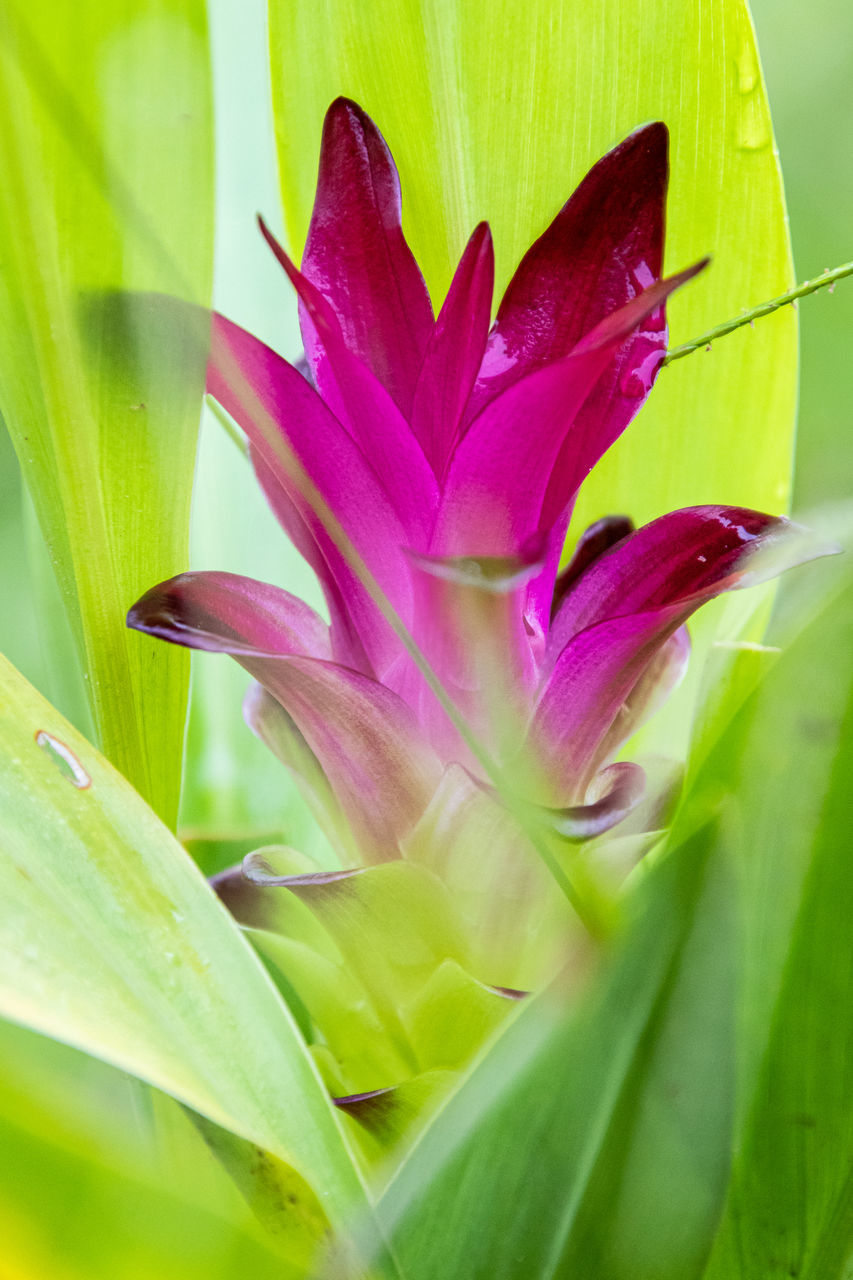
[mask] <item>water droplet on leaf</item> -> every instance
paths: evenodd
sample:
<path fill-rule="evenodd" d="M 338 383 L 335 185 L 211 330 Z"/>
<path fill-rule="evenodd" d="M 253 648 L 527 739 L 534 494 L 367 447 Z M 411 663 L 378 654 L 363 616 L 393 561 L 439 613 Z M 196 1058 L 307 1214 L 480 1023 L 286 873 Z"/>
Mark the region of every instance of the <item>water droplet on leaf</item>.
<path fill-rule="evenodd" d="M 744 41 L 736 60 L 738 83 L 738 89 L 741 94 L 746 94 L 751 92 L 757 87 L 759 79 L 759 71 L 755 49 L 751 41 Z"/>
<path fill-rule="evenodd" d="M 36 743 L 53 761 L 61 773 L 79 789 L 87 789 L 91 784 L 91 779 L 88 774 L 72 751 L 60 740 L 45 731 L 38 731 L 35 736 Z"/>

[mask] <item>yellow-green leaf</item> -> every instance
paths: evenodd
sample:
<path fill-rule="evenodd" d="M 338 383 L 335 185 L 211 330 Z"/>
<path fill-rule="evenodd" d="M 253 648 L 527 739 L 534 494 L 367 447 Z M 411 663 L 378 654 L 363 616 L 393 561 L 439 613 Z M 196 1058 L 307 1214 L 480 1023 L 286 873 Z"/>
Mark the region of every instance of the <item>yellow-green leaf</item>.
<path fill-rule="evenodd" d="M 128 291 L 159 289 L 207 302 L 212 272 L 212 136 L 206 21 L 203 0 L 85 0 L 73 5 L 32 5 L 10 0 L 0 17 L 0 405 L 36 507 L 79 647 L 99 739 L 106 753 L 171 825 L 177 809 L 188 672 L 188 655 L 124 631 L 125 610 L 152 583 L 186 567 L 190 495 L 203 371 L 202 355 L 162 328 Z"/>
<path fill-rule="evenodd" d="M 211 1119 L 284 1159 L 312 1186 L 328 1216 L 340 1226 L 351 1209 L 365 1200 L 362 1185 L 332 1106 L 297 1027 L 255 955 L 184 850 L 127 783 L 4 659 L 0 661 L 0 1014 L 102 1058 L 160 1087 Z"/>

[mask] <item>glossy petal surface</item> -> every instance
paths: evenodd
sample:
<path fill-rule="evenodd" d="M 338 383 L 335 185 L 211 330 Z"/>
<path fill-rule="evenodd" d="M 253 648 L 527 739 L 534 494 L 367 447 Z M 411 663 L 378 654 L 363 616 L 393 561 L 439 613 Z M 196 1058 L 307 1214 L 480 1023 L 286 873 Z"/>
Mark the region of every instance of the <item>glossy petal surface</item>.
<path fill-rule="evenodd" d="M 401 228 L 401 196 L 396 168 L 386 144 L 375 125 L 355 103 L 341 97 L 329 108 L 324 125 L 316 199 L 302 263 L 302 271 L 330 302 L 340 321 L 349 347 L 370 367 L 406 414 L 411 408 L 417 379 L 433 323 L 432 310 L 425 284 Z"/>
<path fill-rule="evenodd" d="M 664 215 L 668 170 L 668 136 L 665 124 L 658 122 L 639 129 L 601 159 L 592 169 L 545 232 L 524 255 L 503 296 L 473 399 L 476 409 L 525 373 L 568 354 L 588 331 L 659 278 L 662 273 Z M 646 325 L 656 335 L 654 343 L 663 352 L 666 347 L 666 328 L 662 311 L 652 315 Z M 635 363 L 635 351 L 627 349 L 612 372 L 611 381 L 617 381 L 624 369 Z M 600 415 L 605 388 L 586 411 Z"/>

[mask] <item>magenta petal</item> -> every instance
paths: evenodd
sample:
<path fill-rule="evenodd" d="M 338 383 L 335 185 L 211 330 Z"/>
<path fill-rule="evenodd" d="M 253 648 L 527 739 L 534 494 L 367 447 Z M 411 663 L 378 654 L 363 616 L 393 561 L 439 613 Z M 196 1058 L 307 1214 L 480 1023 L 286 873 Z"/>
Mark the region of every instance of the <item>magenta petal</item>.
<path fill-rule="evenodd" d="M 606 736 L 602 739 L 598 752 L 599 759 L 611 759 L 628 739 L 661 708 L 685 677 L 691 653 L 691 642 L 687 627 L 683 625 L 675 630 L 657 649 L 644 668 L 636 683 L 617 711 Z"/>
<path fill-rule="evenodd" d="M 543 771 L 543 803 L 554 805 L 575 804 L 582 800 L 588 784 L 606 758 L 605 751 L 622 708 L 658 650 L 691 609 L 676 603 L 667 607 L 604 621 L 576 635 L 561 653 L 542 690 L 528 733 L 528 745 L 540 759 Z"/>
<path fill-rule="evenodd" d="M 592 169 L 545 232 L 525 254 L 503 297 L 475 393 L 475 403 L 478 408 L 524 374 L 567 354 L 586 332 L 661 276 L 667 169 L 668 134 L 664 124 L 655 122 L 636 131 L 605 156 Z"/>
<path fill-rule="evenodd" d="M 431 530 L 438 501 L 438 484 L 423 449 L 391 396 L 367 366 L 347 347 L 337 316 L 326 299 L 294 265 L 260 218 L 260 230 L 300 297 L 303 335 L 316 389 L 339 421 L 344 425 L 371 465 L 403 524 L 411 542 L 426 544 Z"/>
<path fill-rule="evenodd" d="M 570 589 L 552 622 L 545 662 L 552 661 L 576 633 L 605 620 L 681 603 L 691 611 L 702 602 L 736 585 L 751 585 L 819 552 L 815 543 L 803 529 L 784 518 L 738 507 L 702 506 L 673 511 L 640 528 L 599 557 Z"/>
<path fill-rule="evenodd" d="M 345 862 L 353 860 L 354 855 L 352 835 L 339 804 L 317 759 L 291 718 L 280 703 L 259 683 L 252 683 L 246 694 L 243 704 L 244 719 L 251 730 L 275 755 L 296 780 L 310 810 L 340 858 Z"/>
<path fill-rule="evenodd" d="M 487 223 L 481 223 L 474 231 L 459 263 L 427 348 L 414 399 L 412 429 L 431 461 L 437 475 L 441 477 L 454 446 L 464 410 L 479 370 L 489 332 L 494 275 L 494 253 L 491 234 Z"/>
<path fill-rule="evenodd" d="M 128 624 L 134 628 L 189 646 L 231 653 L 285 709 L 329 783 L 365 855 L 372 860 L 397 857 L 397 841 L 405 835 L 426 806 L 442 774 L 439 761 L 423 739 L 409 709 L 396 695 L 377 682 L 321 658 L 302 656 L 312 643 L 321 648 L 325 627 L 315 613 L 285 592 L 229 574 L 186 574 L 152 589 L 129 611 Z"/>
<path fill-rule="evenodd" d="M 587 527 L 579 539 L 575 550 L 567 567 L 557 576 L 551 606 L 552 617 L 556 613 L 568 591 L 578 579 L 600 555 L 632 533 L 635 528 L 632 520 L 627 516 L 611 515 L 603 517 Z"/>
<path fill-rule="evenodd" d="M 127 619 L 128 626 L 154 636 L 195 649 L 239 655 L 263 656 L 296 653 L 322 658 L 330 657 L 329 629 L 323 620 L 303 601 L 280 588 L 245 577 L 223 572 L 188 572 L 161 583 L 149 590 L 132 606 Z"/>
<path fill-rule="evenodd" d="M 284 707 L 316 758 L 352 828 L 355 839 L 367 861 L 385 860 L 399 856 L 398 845 L 425 809 L 442 773 L 438 758 L 424 740 L 411 712 L 396 695 L 379 683 L 330 662 L 295 657 L 274 659 L 241 659 L 243 664 Z"/>
<path fill-rule="evenodd" d="M 357 104 L 341 97 L 331 104 L 324 123 L 316 198 L 302 263 L 302 272 L 330 302 L 341 323 L 347 345 L 373 371 L 408 417 L 411 410 L 417 380 L 433 325 L 432 308 L 423 278 L 402 233 L 399 178 L 390 152 L 375 125 Z"/>
<path fill-rule="evenodd" d="M 618 311 L 608 316 L 583 338 L 573 350 L 575 355 L 600 350 L 603 345 L 614 354 L 615 360 L 606 361 L 604 379 L 596 379 L 594 395 L 587 399 L 562 444 L 549 479 L 540 517 L 542 527 L 547 528 L 560 517 L 593 467 L 619 437 L 651 389 L 664 358 L 665 344 L 651 347 L 637 364 L 633 358 L 622 379 L 623 391 L 603 394 L 616 368 L 622 368 L 625 349 L 620 343 L 632 316 L 636 317 L 634 328 L 658 312 L 669 295 L 694 278 L 707 267 L 709 260 L 705 258 L 670 277 L 652 284 Z M 636 354 L 637 343 L 645 340 L 636 337 L 629 349 Z M 630 412 L 624 412 L 623 398 L 630 403 Z"/>
<path fill-rule="evenodd" d="M 272 510 L 295 547 L 318 576 L 329 611 L 332 654 L 334 660 L 369 675 L 374 675 L 374 662 L 382 669 L 393 661 L 396 650 L 393 636 L 373 599 L 339 551 L 324 534 L 319 522 L 314 522 L 315 534 L 271 469 L 255 449 L 250 446 L 250 455 L 257 479 Z"/>
<path fill-rule="evenodd" d="M 657 282 L 594 328 L 566 356 L 527 375 L 490 402 L 459 441 L 449 466 L 431 550 L 438 555 L 513 555 L 531 536 L 547 533 L 573 499 L 583 479 L 618 435 L 619 424 L 605 419 L 577 432 L 576 414 L 615 353 L 636 328 L 673 291 L 703 268 L 704 262 L 664 281 Z"/>
<path fill-rule="evenodd" d="M 789 521 L 740 508 L 703 507 L 674 512 L 642 528 L 597 559 L 569 593 L 555 618 L 545 662 L 553 665 L 539 697 L 528 739 L 548 772 L 551 795 L 562 795 L 568 778 L 584 786 L 621 737 L 619 721 L 622 710 L 640 691 L 638 684 L 658 658 L 662 645 L 702 603 L 725 590 L 757 583 L 827 550 Z"/>
<path fill-rule="evenodd" d="M 217 314 L 213 324 L 207 387 L 245 431 L 251 443 L 318 546 L 341 592 L 345 593 L 355 575 L 329 529 L 326 512 L 315 513 L 313 492 L 304 493 L 304 478 L 294 474 L 293 458 L 352 543 L 352 547 L 405 620 L 411 616 L 411 584 L 408 564 L 403 551 L 408 537 L 375 473 L 354 441 L 301 375 L 271 349 Z M 390 629 L 383 625 L 379 633 L 361 637 L 374 669 L 380 674 L 396 650 Z"/>

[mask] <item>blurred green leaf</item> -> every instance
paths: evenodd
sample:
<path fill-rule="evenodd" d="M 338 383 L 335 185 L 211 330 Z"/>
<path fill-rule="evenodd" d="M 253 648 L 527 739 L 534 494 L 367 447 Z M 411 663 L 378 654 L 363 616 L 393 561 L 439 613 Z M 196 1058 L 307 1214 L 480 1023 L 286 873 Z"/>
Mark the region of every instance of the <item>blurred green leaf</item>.
<path fill-rule="evenodd" d="M 159 289 L 208 302 L 212 267 L 212 134 L 206 22 L 202 0 L 123 0 L 42 7 L 12 1 L 0 15 L 0 281 L 0 404 L 39 517 L 80 652 L 97 730 L 103 749 L 171 826 L 177 814 L 189 657 L 124 630 L 128 605 L 153 582 L 186 567 L 189 505 L 204 362 L 134 299 L 128 291 Z"/>
<path fill-rule="evenodd" d="M 850 780 L 853 775 L 853 575 L 847 565 L 827 567 L 828 576 L 844 586 L 788 651 L 719 746 L 713 776 L 721 795 L 733 786 L 733 794 L 722 801 L 724 839 L 739 867 L 743 905 L 741 1029 L 738 1148 L 728 1206 L 707 1276 L 716 1280 L 753 1277 L 838 1280 L 849 1275 L 853 1230 L 853 1033 L 848 1013 L 853 999 L 853 882 L 850 865 Z M 789 615 L 804 621 L 794 592 Z"/>
<path fill-rule="evenodd" d="M 591 993 L 576 1013 L 561 1016 L 551 999 L 541 999 L 520 1014 L 434 1121 L 392 1182 L 378 1209 L 407 1280 L 443 1275 L 480 1275 L 498 1278 L 573 1276 L 660 1280 L 687 1280 L 700 1272 L 726 1187 L 733 1071 L 731 968 L 732 901 L 726 868 L 709 859 L 710 831 L 705 831 L 650 877 L 622 948 L 594 978 Z"/>
<path fill-rule="evenodd" d="M 363 1203 L 363 1189 L 333 1108 L 298 1029 L 255 956 L 190 859 L 123 778 L 3 660 L 0 673 L 0 1010 L 5 1016 L 90 1052 L 160 1087 L 213 1120 L 290 1163 L 322 1197 L 323 1209 L 339 1226 L 349 1209 Z M 314 1193 L 302 1183 L 301 1196 L 313 1205 Z"/>
<path fill-rule="evenodd" d="M 196 1144 L 189 1161 L 176 1159 L 176 1143 L 156 1144 L 134 1094 L 144 1087 L 102 1063 L 8 1023 L 0 1023 L 3 1069 L 0 1085 L 0 1227 L 3 1237 L 1 1272 L 5 1280 L 148 1280 L 153 1276 L 191 1280 L 238 1280 L 248 1274 L 261 1280 L 302 1280 L 304 1269 L 295 1270 L 262 1236 L 239 1197 L 175 1103 L 157 1094 L 158 1106 L 170 1105 Z"/>

